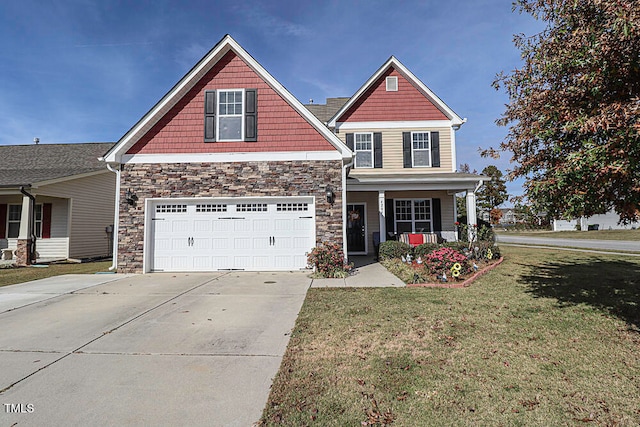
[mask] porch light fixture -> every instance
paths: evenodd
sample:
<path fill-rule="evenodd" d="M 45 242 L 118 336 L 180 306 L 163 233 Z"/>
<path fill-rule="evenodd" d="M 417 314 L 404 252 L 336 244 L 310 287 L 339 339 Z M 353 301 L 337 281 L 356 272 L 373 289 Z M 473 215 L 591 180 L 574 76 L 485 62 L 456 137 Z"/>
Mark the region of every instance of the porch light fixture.
<path fill-rule="evenodd" d="M 329 204 L 333 205 L 333 204 L 335 200 L 335 195 L 333 189 L 330 185 L 327 185 L 325 192 L 326 192 L 326 197 Z"/>
<path fill-rule="evenodd" d="M 130 189 L 128 189 L 125 194 L 125 200 L 127 203 L 128 204 L 132 206 L 137 202 L 138 198 Z"/>

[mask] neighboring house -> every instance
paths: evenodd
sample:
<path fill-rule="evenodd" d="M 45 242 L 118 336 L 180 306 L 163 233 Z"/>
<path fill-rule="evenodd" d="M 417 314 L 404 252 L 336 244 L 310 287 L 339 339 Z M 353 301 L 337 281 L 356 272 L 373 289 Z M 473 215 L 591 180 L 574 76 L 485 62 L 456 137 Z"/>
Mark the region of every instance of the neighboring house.
<path fill-rule="evenodd" d="M 573 231 L 578 230 L 587 231 L 590 229 L 606 230 L 629 229 L 639 228 L 640 224 L 636 222 L 625 224 L 619 224 L 619 216 L 614 211 L 610 211 L 605 214 L 598 215 L 594 215 L 590 217 L 583 217 L 571 220 L 566 220 L 554 219 L 552 222 L 552 227 L 553 231 Z"/>
<path fill-rule="evenodd" d="M 120 272 L 243 270 L 290 270 L 306 268 L 306 253 L 320 242 L 336 242 L 351 253 L 372 252 L 371 232 L 380 231 L 384 240 L 388 231 L 433 231 L 454 240 L 455 192 L 466 191 L 475 213 L 475 191 L 482 177 L 454 174 L 455 155 L 454 130 L 464 122 L 393 58 L 355 95 L 344 101 L 326 126 L 276 80 L 230 36 L 226 36 L 143 117 L 120 140 L 102 159 L 118 174 L 116 201 L 119 211 L 116 223 L 118 241 L 113 260 Z M 379 93 L 379 81 L 385 82 L 390 69 L 398 91 Z M 373 96 L 395 96 L 393 102 L 383 105 L 368 102 Z M 394 107 L 402 107 L 403 114 L 386 115 Z M 327 107 L 318 105 L 315 114 L 326 114 Z M 358 228 L 361 243 L 353 230 Z M 378 168 L 381 158 L 385 168 Z"/>
<path fill-rule="evenodd" d="M 36 257 L 40 259 L 77 259 L 109 256 L 112 249 L 110 237 L 107 228 L 113 225 L 115 189 L 115 174 L 108 171 L 98 159 L 112 147 L 114 143 L 89 143 L 85 144 L 44 144 L 0 146 L 0 248 L 5 258 L 15 255 L 18 263 L 23 265 L 31 261 L 27 255 L 29 236 L 36 235 Z M 33 212 L 34 216 L 30 222 L 29 212 Z M 16 250 L 11 255 L 9 249 Z"/>
<path fill-rule="evenodd" d="M 514 208 L 497 208 L 502 212 L 502 216 L 500 218 L 498 222 L 499 225 L 506 225 L 524 222 L 520 215 L 516 212 Z M 491 224 L 491 218 L 490 211 L 480 209 L 479 211 L 481 219 Z"/>

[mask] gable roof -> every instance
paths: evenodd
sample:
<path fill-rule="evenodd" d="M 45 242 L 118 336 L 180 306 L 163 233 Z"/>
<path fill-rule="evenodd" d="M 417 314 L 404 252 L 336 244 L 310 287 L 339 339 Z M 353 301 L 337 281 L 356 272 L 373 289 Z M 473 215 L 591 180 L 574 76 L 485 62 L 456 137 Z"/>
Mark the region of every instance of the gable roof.
<path fill-rule="evenodd" d="M 398 60 L 392 55 L 364 84 L 327 122 L 328 127 L 335 127 L 338 119 L 354 105 L 389 68 L 394 68 L 401 74 L 430 101 L 451 121 L 453 126 L 460 126 L 467 120 L 460 117 L 410 71 Z"/>
<path fill-rule="evenodd" d="M 114 143 L 77 143 L 73 144 L 46 144 L 12 145 L 0 146 L 0 187 L 8 187 L 33 186 L 42 182 L 74 177 L 85 174 L 106 171 L 105 165 L 98 160 L 104 153 L 113 147 Z"/>
<path fill-rule="evenodd" d="M 121 163 L 122 157 L 127 151 L 186 95 L 205 75 L 209 71 L 231 50 L 239 57 L 298 113 L 330 143 L 334 146 L 344 159 L 352 159 L 352 154 L 348 147 L 295 98 L 291 93 L 270 74 L 234 40 L 228 33 L 148 112 L 127 132 L 105 156 L 102 160 L 108 163 Z"/>

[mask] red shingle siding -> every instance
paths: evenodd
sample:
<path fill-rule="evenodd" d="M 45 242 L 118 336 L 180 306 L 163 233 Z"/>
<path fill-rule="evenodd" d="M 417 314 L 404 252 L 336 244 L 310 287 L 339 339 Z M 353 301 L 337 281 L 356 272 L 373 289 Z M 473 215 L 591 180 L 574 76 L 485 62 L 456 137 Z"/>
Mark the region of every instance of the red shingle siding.
<path fill-rule="evenodd" d="M 443 113 L 401 74 L 391 66 L 360 98 L 356 103 L 349 108 L 337 121 L 342 122 L 402 121 L 448 120 L 447 116 Z M 386 76 L 398 76 L 398 92 L 386 92 Z"/>
<path fill-rule="evenodd" d="M 140 140 L 126 153 L 131 154 L 194 153 L 257 152 L 270 151 L 321 151 L 336 150 L 333 146 L 242 60 L 231 50 Z M 257 142 L 204 142 L 204 90 L 235 89 L 258 88 L 258 94 L 258 138 Z"/>

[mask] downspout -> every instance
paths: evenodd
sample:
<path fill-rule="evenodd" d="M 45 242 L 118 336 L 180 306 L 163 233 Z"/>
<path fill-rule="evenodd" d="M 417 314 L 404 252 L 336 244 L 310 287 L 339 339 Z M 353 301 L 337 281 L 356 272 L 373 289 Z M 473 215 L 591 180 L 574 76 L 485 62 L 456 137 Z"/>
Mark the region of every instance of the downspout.
<path fill-rule="evenodd" d="M 120 195 L 120 172 L 119 168 L 114 170 L 108 162 L 106 165 L 108 170 L 116 174 L 116 185 L 115 198 L 114 221 L 112 235 L 113 245 L 112 266 L 107 269 L 111 271 L 117 269 L 118 243 L 119 215 Z"/>
<path fill-rule="evenodd" d="M 25 190 L 24 186 L 20 186 L 20 191 L 23 195 L 27 196 L 31 201 L 30 211 L 29 216 L 29 239 L 30 243 L 28 248 L 29 264 L 36 262 L 36 246 L 35 223 L 35 206 L 36 200 L 34 196 Z"/>
<path fill-rule="evenodd" d="M 355 159 L 355 155 L 352 155 L 350 163 L 343 165 L 342 172 L 342 183 L 343 181 L 342 190 L 342 219 L 343 223 L 342 227 L 343 251 L 344 259 L 347 260 L 347 195 L 347 171 L 354 163 Z"/>

